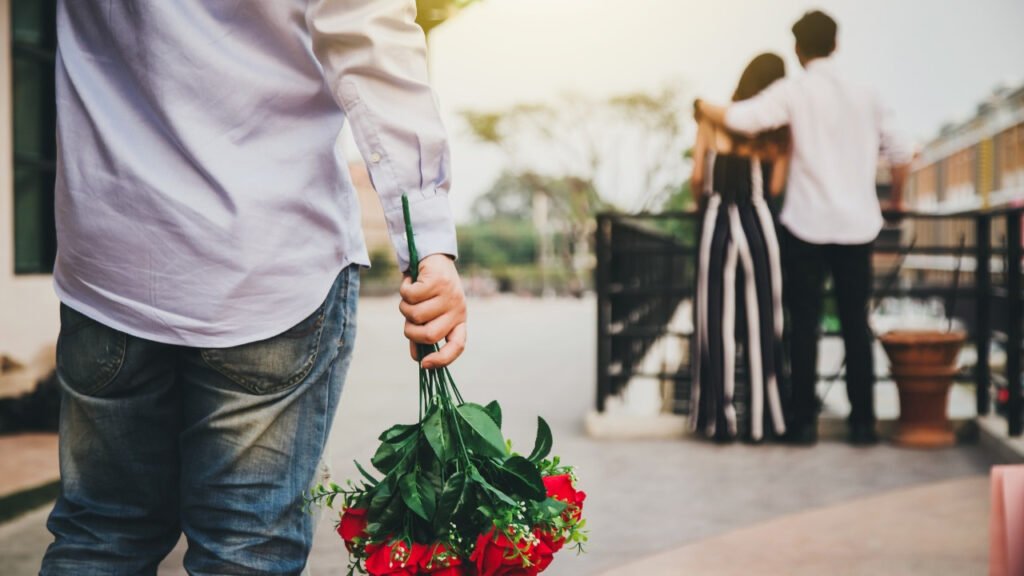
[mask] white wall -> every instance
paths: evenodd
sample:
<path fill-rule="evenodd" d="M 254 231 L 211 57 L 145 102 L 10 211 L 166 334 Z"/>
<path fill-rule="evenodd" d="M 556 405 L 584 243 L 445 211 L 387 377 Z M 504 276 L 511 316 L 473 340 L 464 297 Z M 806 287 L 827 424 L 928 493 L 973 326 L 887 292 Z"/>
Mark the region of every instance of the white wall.
<path fill-rule="evenodd" d="M 59 328 L 59 310 L 58 301 L 51 286 L 51 275 L 14 275 L 13 214 L 13 158 L 11 124 L 11 77 L 9 0 L 0 0 L 0 355 L 6 354 L 21 362 L 35 362 L 42 356 L 51 355 Z"/>

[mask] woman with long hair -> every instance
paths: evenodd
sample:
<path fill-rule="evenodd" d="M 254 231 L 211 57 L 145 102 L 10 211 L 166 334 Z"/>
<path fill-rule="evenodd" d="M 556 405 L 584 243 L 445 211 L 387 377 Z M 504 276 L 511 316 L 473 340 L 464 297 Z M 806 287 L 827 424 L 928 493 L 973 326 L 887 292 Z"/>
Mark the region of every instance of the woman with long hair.
<path fill-rule="evenodd" d="M 693 156 L 692 191 L 703 210 L 695 304 L 695 346 L 691 414 L 691 424 L 697 433 L 722 441 L 740 438 L 756 442 L 785 433 L 785 417 L 780 386 L 782 367 L 782 278 L 778 245 L 773 219 L 765 198 L 765 188 L 774 196 L 782 193 L 788 165 L 789 132 L 786 127 L 749 138 L 729 132 L 698 116 L 699 126 Z M 783 60 L 775 54 L 765 53 L 754 58 L 743 72 L 732 101 L 750 99 L 786 74 Z"/>

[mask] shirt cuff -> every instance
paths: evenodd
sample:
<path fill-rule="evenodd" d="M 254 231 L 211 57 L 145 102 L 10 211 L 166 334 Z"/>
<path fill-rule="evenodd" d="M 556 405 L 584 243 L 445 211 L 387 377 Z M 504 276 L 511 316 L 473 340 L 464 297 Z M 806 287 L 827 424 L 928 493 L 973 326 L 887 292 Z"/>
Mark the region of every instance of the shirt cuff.
<path fill-rule="evenodd" d="M 447 193 L 439 190 L 434 190 L 427 192 L 409 194 L 409 208 L 415 243 L 420 260 L 434 254 L 444 254 L 454 258 L 458 257 L 456 230 Z M 385 213 L 389 231 L 401 271 L 406 272 L 409 267 L 409 254 L 404 223 L 403 211 L 399 202 L 398 207 Z"/>

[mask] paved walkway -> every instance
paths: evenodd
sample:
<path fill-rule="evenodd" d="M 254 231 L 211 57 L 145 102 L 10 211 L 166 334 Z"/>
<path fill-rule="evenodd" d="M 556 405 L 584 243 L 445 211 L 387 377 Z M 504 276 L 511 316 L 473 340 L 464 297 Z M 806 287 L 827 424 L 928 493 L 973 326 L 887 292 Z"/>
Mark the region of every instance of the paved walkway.
<path fill-rule="evenodd" d="M 471 303 L 469 348 L 454 373 L 465 396 L 476 401 L 500 400 L 505 410 L 506 430 L 517 444 L 531 444 L 537 412 L 549 420 L 555 433 L 555 452 L 578 466 L 583 488 L 589 493 L 585 511 L 592 534 L 589 553 L 579 558 L 563 553 L 545 574 L 568 576 L 598 574 L 661 553 L 812 510 L 837 506 L 897 490 L 985 474 L 991 462 L 975 447 L 965 446 L 934 452 L 908 451 L 885 445 L 865 450 L 827 441 L 810 450 L 776 446 L 721 446 L 695 441 L 596 442 L 582 435 L 582 419 L 593 403 L 595 322 L 593 300 L 531 300 L 496 298 Z M 379 432 L 392 422 L 414 420 L 417 408 L 415 367 L 400 336 L 401 328 L 396 299 L 367 299 L 362 303 L 357 349 L 334 432 L 332 453 L 339 479 L 356 476 L 351 459 L 369 460 Z M 44 530 L 45 510 L 25 516 L 0 528 L 0 562 L 5 576 L 33 575 L 50 536 Z M 314 575 L 337 574 L 347 561 L 329 520 L 325 519 L 316 542 L 312 563 Z M 164 564 L 160 575 L 181 575 L 181 546 Z M 846 558 L 822 549 L 824 565 L 834 566 Z M 970 528 L 985 533 L 985 523 Z"/>
<path fill-rule="evenodd" d="M 609 571 L 604 576 L 707 574 L 719 576 L 744 576 L 754 573 L 765 576 L 874 576 L 882 574 L 926 574 L 934 576 L 955 576 L 986 573 L 988 568 L 988 536 L 987 532 L 989 480 L 983 476 L 932 484 L 896 491 L 816 510 L 787 516 L 686 546 Z"/>

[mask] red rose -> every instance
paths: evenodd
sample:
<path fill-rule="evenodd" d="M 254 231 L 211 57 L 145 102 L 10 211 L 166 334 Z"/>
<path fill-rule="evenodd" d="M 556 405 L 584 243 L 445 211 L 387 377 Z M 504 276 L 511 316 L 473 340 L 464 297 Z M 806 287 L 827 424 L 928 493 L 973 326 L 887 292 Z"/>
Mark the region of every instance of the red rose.
<path fill-rule="evenodd" d="M 550 549 L 552 553 L 557 553 L 563 546 L 566 538 L 562 535 L 540 529 L 535 532 L 540 541 L 542 542 Z"/>
<path fill-rule="evenodd" d="M 538 572 L 542 572 L 549 566 L 553 559 L 553 554 L 558 550 L 552 547 L 546 539 L 542 535 L 542 531 L 536 529 L 533 534 L 539 539 L 534 548 L 534 552 L 537 558 L 536 565 Z M 564 538 L 559 540 L 558 545 L 560 549 Z"/>
<path fill-rule="evenodd" d="M 530 542 L 523 540 L 518 545 L 519 550 L 525 556 L 525 560 L 514 551 L 515 544 L 503 533 L 493 530 L 478 537 L 476 545 L 470 559 L 476 566 L 478 576 L 535 576 L 551 562 L 552 551 L 542 541 Z"/>
<path fill-rule="evenodd" d="M 567 512 L 571 513 L 571 518 L 575 519 L 579 519 L 582 512 L 582 508 L 586 495 L 583 491 L 579 491 L 574 488 L 571 476 L 567 474 L 544 477 L 543 480 L 547 493 L 548 497 L 564 502 L 568 505 Z"/>
<path fill-rule="evenodd" d="M 367 572 L 373 576 L 417 576 L 421 560 L 426 553 L 427 548 L 421 544 L 415 543 L 410 547 L 402 541 L 392 543 L 386 544 L 377 547 L 368 557 L 365 564 Z"/>
<path fill-rule="evenodd" d="M 367 522 L 365 509 L 351 508 L 347 508 L 342 515 L 337 531 L 345 543 L 347 549 L 352 552 L 354 538 L 366 538 L 366 532 Z"/>
<path fill-rule="evenodd" d="M 461 560 L 458 556 L 446 548 L 445 544 L 437 544 L 426 546 L 426 550 L 420 561 L 421 574 L 429 574 L 433 576 L 462 576 L 464 573 Z"/>

